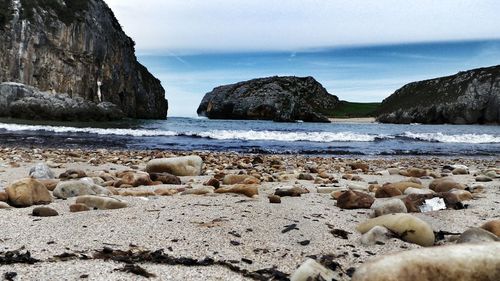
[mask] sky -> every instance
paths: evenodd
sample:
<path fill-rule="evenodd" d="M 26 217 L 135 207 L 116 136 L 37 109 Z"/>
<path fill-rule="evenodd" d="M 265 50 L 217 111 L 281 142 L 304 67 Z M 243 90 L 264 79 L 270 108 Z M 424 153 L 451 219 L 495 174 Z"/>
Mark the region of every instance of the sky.
<path fill-rule="evenodd" d="M 265 76 L 282 75 L 313 76 L 331 93 L 345 100 L 358 101 L 380 101 L 408 82 L 450 74 L 476 67 L 500 64 L 500 16 L 500 1 L 492 0 L 405 0 L 237 0 L 105 0 L 114 12 L 125 32 L 134 39 L 139 60 L 156 76 L 161 80 L 170 103 L 169 116 L 194 116 L 196 109 L 204 94 L 217 86 Z"/>

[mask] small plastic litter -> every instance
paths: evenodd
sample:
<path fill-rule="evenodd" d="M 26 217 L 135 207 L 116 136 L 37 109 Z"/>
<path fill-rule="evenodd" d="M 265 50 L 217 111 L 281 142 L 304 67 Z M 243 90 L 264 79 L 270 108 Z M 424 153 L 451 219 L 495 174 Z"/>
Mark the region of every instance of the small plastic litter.
<path fill-rule="evenodd" d="M 426 212 L 442 210 L 446 209 L 446 205 L 443 199 L 438 197 L 436 197 L 431 199 L 425 200 L 425 203 L 421 206 L 419 207 L 421 212 Z"/>

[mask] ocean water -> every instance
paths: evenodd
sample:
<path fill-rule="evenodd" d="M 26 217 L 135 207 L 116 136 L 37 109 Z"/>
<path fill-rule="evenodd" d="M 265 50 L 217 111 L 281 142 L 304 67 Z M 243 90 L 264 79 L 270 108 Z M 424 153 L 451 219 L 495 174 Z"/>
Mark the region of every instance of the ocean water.
<path fill-rule="evenodd" d="M 415 124 L 407 125 L 352 123 L 277 123 L 269 121 L 225 120 L 210 120 L 203 118 L 177 118 L 173 117 L 166 120 L 128 120 L 116 122 L 98 123 L 41 122 L 7 119 L 0 119 L 0 137 L 3 145 L 18 146 L 42 146 L 68 148 L 83 147 L 92 148 L 151 149 L 186 151 L 195 150 L 218 151 L 231 151 L 249 153 L 262 153 L 328 155 L 338 156 L 347 155 L 373 156 L 380 155 L 426 155 L 449 156 L 500 156 L 500 126 L 474 125 L 423 125 Z"/>

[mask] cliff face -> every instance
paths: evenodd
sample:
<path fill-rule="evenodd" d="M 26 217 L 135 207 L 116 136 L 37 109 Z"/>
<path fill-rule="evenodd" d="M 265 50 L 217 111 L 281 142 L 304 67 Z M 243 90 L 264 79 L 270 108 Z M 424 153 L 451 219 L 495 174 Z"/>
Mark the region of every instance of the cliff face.
<path fill-rule="evenodd" d="M 42 91 L 50 91 L 60 93 L 66 93 L 72 98 L 80 97 L 88 101 L 98 102 L 103 101 L 114 103 L 128 116 L 134 118 L 165 118 L 168 106 L 164 96 L 165 92 L 158 79 L 152 76 L 145 67 L 138 63 L 134 51 L 134 42 L 124 32 L 110 9 L 103 0 L 0 0 L 0 82 L 5 81 L 17 82 L 36 87 Z"/>
<path fill-rule="evenodd" d="M 413 123 L 436 124 L 448 123 L 453 124 L 476 124 L 495 123 L 500 124 L 500 66 L 483 68 L 462 72 L 452 76 L 411 83 L 406 85 L 384 100 L 379 110 L 378 121 L 386 123 Z"/>
<path fill-rule="evenodd" d="M 206 94 L 201 103 L 197 111 L 198 115 L 205 116 L 212 119 L 248 119 L 271 120 L 283 122 L 289 122 L 297 120 L 302 120 L 308 122 L 328 122 L 328 119 L 319 112 L 331 109 L 337 105 L 338 101 L 337 97 L 329 94 L 320 83 L 311 77 L 300 78 L 298 77 L 269 77 L 242 82 L 230 85 L 221 86 Z"/>

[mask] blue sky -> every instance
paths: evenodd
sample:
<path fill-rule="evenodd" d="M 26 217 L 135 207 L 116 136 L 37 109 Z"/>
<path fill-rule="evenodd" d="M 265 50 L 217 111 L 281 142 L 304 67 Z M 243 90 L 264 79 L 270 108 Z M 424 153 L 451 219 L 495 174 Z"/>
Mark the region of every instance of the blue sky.
<path fill-rule="evenodd" d="M 282 75 L 313 76 L 326 87 L 329 92 L 349 101 L 380 101 L 408 82 L 445 75 L 472 68 L 500 64 L 500 16 L 500 1 L 432 0 L 382 0 L 376 1 L 354 0 L 239 0 L 154 0 L 142 1 L 139 8 L 136 0 L 107 0 L 127 34 L 135 40 L 138 57 L 162 83 L 166 89 L 170 105 L 169 116 L 195 116 L 196 109 L 204 94 L 216 86 L 265 76 Z"/>

